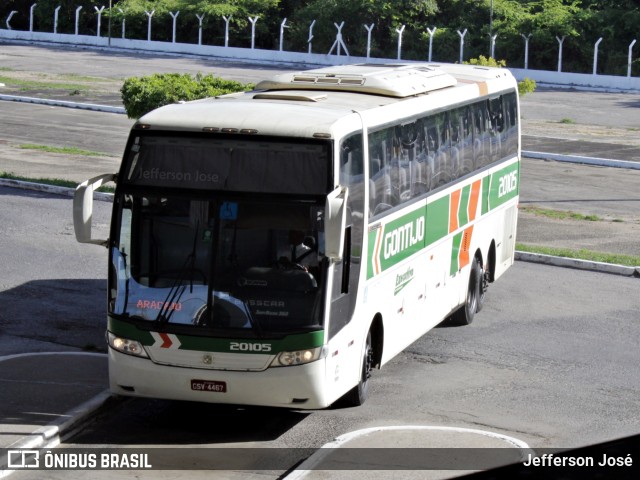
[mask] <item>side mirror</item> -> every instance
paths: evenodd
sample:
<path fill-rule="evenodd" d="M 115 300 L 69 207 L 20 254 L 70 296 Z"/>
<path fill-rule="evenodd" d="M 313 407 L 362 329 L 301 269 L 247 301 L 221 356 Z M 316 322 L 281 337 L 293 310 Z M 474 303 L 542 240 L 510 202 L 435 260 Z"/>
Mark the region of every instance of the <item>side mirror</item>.
<path fill-rule="evenodd" d="M 342 259 L 346 223 L 348 191 L 347 187 L 339 188 L 328 194 L 325 207 L 325 223 L 324 227 L 325 233 L 325 255 L 332 260 L 339 261 Z"/>
<path fill-rule="evenodd" d="M 73 212 L 74 228 L 77 241 L 81 243 L 87 243 L 107 246 L 109 240 L 96 239 L 92 239 L 91 234 L 93 210 L 93 192 L 103 184 L 111 181 L 115 181 L 116 175 L 112 174 L 104 174 L 82 182 L 76 189 L 73 200 Z"/>

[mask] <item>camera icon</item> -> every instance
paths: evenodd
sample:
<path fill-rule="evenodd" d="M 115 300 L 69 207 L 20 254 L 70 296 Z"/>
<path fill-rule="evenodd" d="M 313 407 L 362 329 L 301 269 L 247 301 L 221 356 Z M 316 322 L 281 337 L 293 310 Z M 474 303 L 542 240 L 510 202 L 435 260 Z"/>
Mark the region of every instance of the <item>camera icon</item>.
<path fill-rule="evenodd" d="M 40 452 L 37 450 L 8 450 L 8 469 L 22 469 L 39 468 L 39 460 Z"/>

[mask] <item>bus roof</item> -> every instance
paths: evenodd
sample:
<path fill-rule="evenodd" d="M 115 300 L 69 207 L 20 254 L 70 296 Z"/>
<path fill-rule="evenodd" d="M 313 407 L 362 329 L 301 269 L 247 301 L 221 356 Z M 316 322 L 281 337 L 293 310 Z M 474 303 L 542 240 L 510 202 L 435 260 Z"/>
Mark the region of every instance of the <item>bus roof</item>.
<path fill-rule="evenodd" d="M 436 107 L 503 90 L 515 85 L 512 74 L 506 69 L 447 64 L 410 63 L 406 64 L 368 64 L 336 66 L 306 71 L 282 74 L 258 83 L 254 91 L 234 94 L 166 106 L 152 111 L 137 122 L 152 130 L 199 131 L 302 137 L 331 138 L 335 123 L 358 112 L 363 112 L 421 97 L 429 97 L 428 106 Z"/>

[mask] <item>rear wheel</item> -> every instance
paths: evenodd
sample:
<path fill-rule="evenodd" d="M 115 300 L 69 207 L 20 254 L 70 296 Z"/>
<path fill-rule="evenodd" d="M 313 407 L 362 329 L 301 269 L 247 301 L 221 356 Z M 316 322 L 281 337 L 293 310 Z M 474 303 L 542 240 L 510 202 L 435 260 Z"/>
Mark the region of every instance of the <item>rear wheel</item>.
<path fill-rule="evenodd" d="M 360 406 L 365 402 L 369 394 L 369 386 L 371 375 L 373 368 L 373 359 L 372 336 L 370 330 L 367 335 L 366 343 L 363 356 L 361 374 L 358 384 L 350 391 L 349 391 L 345 397 L 347 403 L 352 406 Z"/>
<path fill-rule="evenodd" d="M 486 297 L 486 292 L 488 288 L 489 284 L 489 272 L 484 269 L 480 264 L 478 264 L 480 271 L 480 280 L 481 278 L 479 289 L 479 295 L 477 307 L 476 312 L 477 313 L 481 311 L 484 305 Z"/>
<path fill-rule="evenodd" d="M 467 325 L 471 324 L 477 311 L 481 308 L 480 302 L 484 300 L 483 285 L 482 287 L 483 277 L 483 272 L 478 261 L 474 256 L 472 263 L 468 286 L 464 305 L 451 315 L 451 323 L 455 325 Z"/>

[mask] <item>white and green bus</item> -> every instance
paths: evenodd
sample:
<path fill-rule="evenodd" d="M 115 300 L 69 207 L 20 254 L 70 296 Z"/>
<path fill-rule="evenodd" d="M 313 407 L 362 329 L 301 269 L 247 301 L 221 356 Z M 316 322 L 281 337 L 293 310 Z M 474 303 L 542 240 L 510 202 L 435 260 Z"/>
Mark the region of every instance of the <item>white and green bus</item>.
<path fill-rule="evenodd" d="M 254 91 L 162 107 L 140 118 L 132 130 L 119 173 L 90 179 L 79 186 L 73 203 L 77 240 L 106 245 L 109 251 L 107 335 L 111 392 L 120 395 L 305 409 L 325 408 L 340 399 L 359 406 L 367 398 L 371 373 L 443 320 L 468 325 L 482 306 L 486 289 L 514 262 L 520 166 L 520 139 L 517 84 L 508 70 L 459 65 L 408 64 L 339 66 L 281 75 L 258 84 Z M 92 191 L 106 180 L 116 180 L 110 240 L 96 240 L 91 237 Z"/>

